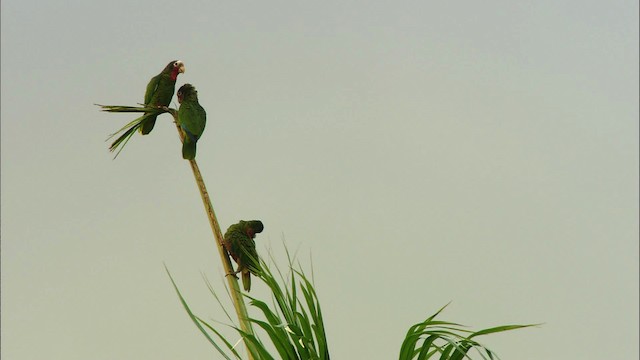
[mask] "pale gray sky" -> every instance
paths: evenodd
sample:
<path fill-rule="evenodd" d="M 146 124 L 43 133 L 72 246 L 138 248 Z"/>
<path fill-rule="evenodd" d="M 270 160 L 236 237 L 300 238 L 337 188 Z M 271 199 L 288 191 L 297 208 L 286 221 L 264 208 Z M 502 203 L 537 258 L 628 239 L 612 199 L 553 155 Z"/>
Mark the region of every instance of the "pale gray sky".
<path fill-rule="evenodd" d="M 407 329 L 452 300 L 442 318 L 481 328 L 502 324 L 545 322 L 544 326 L 482 339 L 505 359 L 638 359 L 638 1 L 484 1 L 324 2 L 164 1 L 12 1 L 1 2 L 2 84 L 2 348 L 2 359 L 178 359 L 219 358 L 185 314 L 162 267 L 165 261 L 195 311 L 206 319 L 225 320 L 222 312 L 207 291 L 201 271 L 221 290 L 222 270 L 194 181 L 169 117 L 162 117 L 150 137 L 136 136 L 114 162 L 104 138 L 133 117 L 99 112 L 94 103 L 134 105 L 142 100 L 147 81 L 173 59 L 184 60 L 187 71 L 177 81 L 196 85 L 209 122 L 198 149 L 198 159 L 223 228 L 241 219 L 263 219 L 266 229 L 258 238 L 260 252 L 270 248 L 282 256 L 282 237 L 306 265 L 312 253 L 317 288 L 325 314 L 331 354 L 336 359 L 394 359 Z M 267 295 L 262 283 L 251 294 Z"/>

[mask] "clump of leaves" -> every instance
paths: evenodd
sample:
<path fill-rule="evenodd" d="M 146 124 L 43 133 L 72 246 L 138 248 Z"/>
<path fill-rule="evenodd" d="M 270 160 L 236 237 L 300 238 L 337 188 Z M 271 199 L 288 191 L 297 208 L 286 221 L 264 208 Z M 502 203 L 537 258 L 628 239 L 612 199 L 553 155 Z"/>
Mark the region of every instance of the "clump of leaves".
<path fill-rule="evenodd" d="M 475 349 L 483 359 L 500 359 L 495 353 L 483 345 L 472 339 L 478 336 L 518 329 L 536 325 L 505 325 L 486 329 L 474 332 L 463 328 L 463 325 L 446 321 L 435 320 L 435 317 L 438 315 L 446 308 L 447 304 L 440 309 L 434 314 L 422 322 L 414 325 L 410 327 L 401 346 L 399 360 L 406 360 L 418 359 L 461 360 L 465 358 L 472 359 L 469 354 L 470 349 Z"/>
<path fill-rule="evenodd" d="M 328 344 L 320 304 L 313 283 L 305 274 L 299 264 L 295 266 L 287 250 L 288 266 L 288 273 L 284 276 L 277 266 L 271 267 L 260 258 L 261 269 L 257 269 L 257 277 L 269 287 L 272 297 L 270 303 L 253 297 L 246 293 L 242 294 L 249 302 L 250 306 L 258 310 L 259 317 L 250 317 L 249 321 L 263 331 L 250 334 L 236 326 L 230 325 L 245 342 L 253 359 L 329 360 Z M 410 327 L 401 346 L 399 360 L 427 359 L 452 360 L 472 359 L 470 352 L 473 348 L 484 359 L 500 359 L 494 352 L 473 339 L 478 336 L 518 329 L 535 325 L 507 325 L 490 328 L 474 332 L 466 329 L 460 324 L 435 319 L 447 305 L 425 320 Z M 197 327 L 220 354 L 226 359 L 242 359 L 231 340 L 222 335 L 219 329 L 194 314 L 183 297 L 172 277 L 171 280 L 183 306 Z M 224 308 L 211 284 L 207 281 L 209 289 L 220 305 Z M 266 344 L 258 335 L 267 335 L 271 344 Z M 230 322 L 231 318 L 225 310 Z"/>
<path fill-rule="evenodd" d="M 256 270 L 256 274 L 270 289 L 272 296 L 270 303 L 253 297 L 247 293 L 243 293 L 250 306 L 256 308 L 262 318 L 250 317 L 249 321 L 262 330 L 262 334 L 266 335 L 270 341 L 271 348 L 275 349 L 277 356 L 273 355 L 265 343 L 256 335 L 245 332 L 236 326 L 232 326 L 247 344 L 248 349 L 253 359 L 329 360 L 329 356 L 327 340 L 319 301 L 312 282 L 305 274 L 300 265 L 294 266 L 293 261 L 287 252 L 289 262 L 286 277 L 277 266 L 273 266 L 277 275 L 272 271 L 270 266 L 260 259 L 261 268 Z M 218 329 L 194 314 L 183 297 L 173 279 L 171 280 L 183 306 L 197 327 L 220 354 L 226 359 L 241 359 L 231 340 L 224 337 Z M 209 290 L 220 304 L 219 298 L 208 281 Z"/>

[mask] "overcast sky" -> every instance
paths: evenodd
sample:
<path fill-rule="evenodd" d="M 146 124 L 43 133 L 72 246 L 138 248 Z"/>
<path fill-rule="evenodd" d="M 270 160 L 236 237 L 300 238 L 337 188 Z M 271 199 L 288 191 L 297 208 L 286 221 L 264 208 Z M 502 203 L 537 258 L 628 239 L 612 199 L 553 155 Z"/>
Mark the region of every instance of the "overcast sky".
<path fill-rule="evenodd" d="M 334 359 L 395 359 L 407 329 L 451 301 L 441 318 L 480 328 L 513 323 L 546 323 L 540 327 L 481 338 L 504 359 L 638 359 L 638 1 L 321 1 L 10 1 L 1 3 L 2 359 L 219 359 L 183 310 L 162 265 L 166 263 L 195 312 L 205 319 L 225 321 L 224 314 L 208 292 L 201 272 L 222 292 L 223 271 L 188 163 L 181 158 L 179 141 L 170 116 L 162 116 L 150 136 L 135 136 L 115 161 L 107 150 L 106 137 L 132 119 L 130 115 L 100 113 L 94 103 L 134 105 L 142 101 L 147 82 L 171 60 L 182 59 L 187 67 L 177 82 L 195 84 L 209 120 L 196 155 L 223 229 L 241 219 L 262 219 L 266 230 L 256 238 L 262 255 L 270 248 L 281 261 L 283 239 L 308 270 L 311 258 L 326 324 L 330 351 Z M 255 282 L 252 295 L 268 297 L 264 284 Z"/>

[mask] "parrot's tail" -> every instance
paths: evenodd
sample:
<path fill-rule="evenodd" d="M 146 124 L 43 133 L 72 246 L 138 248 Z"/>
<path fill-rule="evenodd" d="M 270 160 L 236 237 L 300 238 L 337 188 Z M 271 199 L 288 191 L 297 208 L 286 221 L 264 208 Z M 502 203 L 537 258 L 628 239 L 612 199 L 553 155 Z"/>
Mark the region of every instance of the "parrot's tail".
<path fill-rule="evenodd" d="M 193 160 L 195 158 L 196 152 L 196 142 L 191 140 L 187 137 L 185 137 L 185 138 L 182 149 L 182 153 L 183 159 L 189 160 Z"/>
<path fill-rule="evenodd" d="M 144 120 L 144 121 L 140 129 L 140 131 L 142 135 L 146 135 L 150 133 L 153 129 L 154 128 L 157 116 L 153 116 Z"/>
<path fill-rule="evenodd" d="M 251 283 L 251 274 L 249 270 L 247 270 L 242 272 L 242 278 L 243 286 L 244 290 L 248 292 L 250 291 Z"/>

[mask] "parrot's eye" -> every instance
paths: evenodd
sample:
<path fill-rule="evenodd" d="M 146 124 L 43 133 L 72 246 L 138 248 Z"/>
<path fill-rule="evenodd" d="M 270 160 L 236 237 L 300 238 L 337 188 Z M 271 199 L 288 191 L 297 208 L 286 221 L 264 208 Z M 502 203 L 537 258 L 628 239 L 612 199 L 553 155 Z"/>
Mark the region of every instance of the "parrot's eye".
<path fill-rule="evenodd" d="M 179 63 L 178 65 L 178 62 L 174 62 L 173 66 L 176 67 L 178 67 Z"/>

